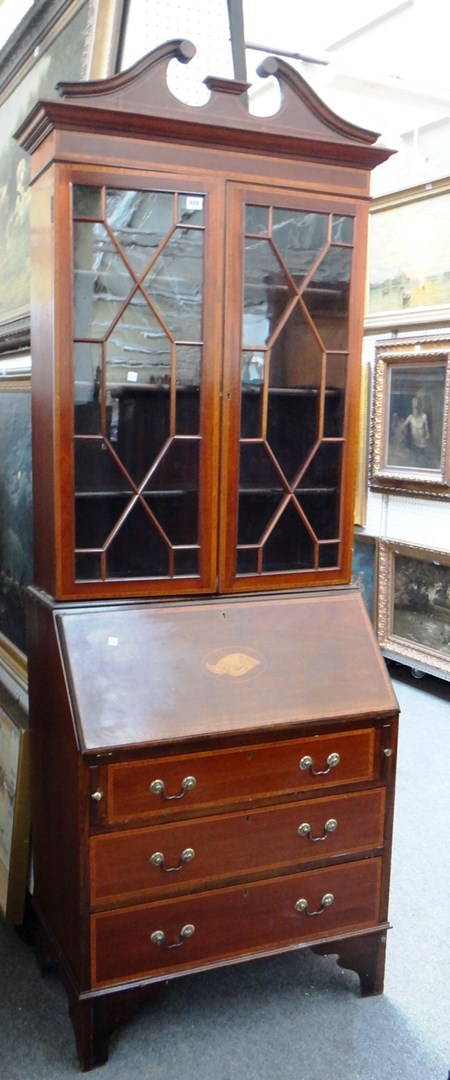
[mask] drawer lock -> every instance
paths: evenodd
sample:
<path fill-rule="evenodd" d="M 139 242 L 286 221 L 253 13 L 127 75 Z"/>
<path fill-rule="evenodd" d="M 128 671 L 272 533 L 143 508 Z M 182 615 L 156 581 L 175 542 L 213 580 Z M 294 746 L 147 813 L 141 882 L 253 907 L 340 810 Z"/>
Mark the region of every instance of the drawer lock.
<path fill-rule="evenodd" d="M 306 914 L 308 916 L 314 916 L 322 914 L 326 908 L 332 905 L 334 901 L 334 895 L 331 893 L 327 893 L 322 897 L 321 906 L 317 911 L 309 911 L 308 906 L 308 902 L 306 899 L 302 898 L 296 901 L 295 905 L 295 909 L 299 912 Z"/>
<path fill-rule="evenodd" d="M 196 785 L 196 778 L 193 776 L 187 776 L 182 780 L 180 793 L 175 795 L 167 795 L 165 792 L 165 784 L 163 780 L 156 779 L 150 783 L 150 792 L 156 796 L 161 795 L 168 801 L 180 799 L 189 791 L 195 789 Z"/>
<path fill-rule="evenodd" d="M 150 939 L 152 944 L 169 949 L 179 947 L 195 933 L 195 926 L 192 924 L 187 924 L 181 928 L 179 940 L 171 944 L 168 945 L 164 931 L 157 930 L 152 933 Z"/>
<path fill-rule="evenodd" d="M 330 771 L 340 763 L 340 756 L 338 752 L 334 752 L 329 754 L 327 761 L 328 768 L 321 770 L 315 770 L 313 758 L 309 755 L 306 755 L 301 758 L 299 765 L 300 770 L 305 771 L 311 770 L 310 771 L 312 775 L 317 776 L 327 775 Z"/>
<path fill-rule="evenodd" d="M 314 836 L 312 833 L 312 828 L 309 823 L 305 822 L 300 825 L 297 831 L 299 836 L 309 837 L 312 842 L 320 842 L 326 840 L 328 835 L 336 830 L 338 825 L 337 819 L 331 818 L 324 823 L 324 834 L 320 836 Z"/>
<path fill-rule="evenodd" d="M 161 867 L 166 872 L 176 872 L 181 870 L 184 866 L 192 861 L 195 857 L 195 852 L 193 848 L 185 848 L 180 855 L 180 862 L 178 866 L 170 867 L 165 867 L 165 858 L 163 853 L 158 851 L 152 854 L 149 861 L 153 867 Z"/>

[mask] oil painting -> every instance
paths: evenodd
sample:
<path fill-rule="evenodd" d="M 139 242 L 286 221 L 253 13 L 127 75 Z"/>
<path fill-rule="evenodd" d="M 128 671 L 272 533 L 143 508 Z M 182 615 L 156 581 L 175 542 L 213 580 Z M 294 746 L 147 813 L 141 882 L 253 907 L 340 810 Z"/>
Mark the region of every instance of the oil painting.
<path fill-rule="evenodd" d="M 425 549 L 387 541 L 379 541 L 379 584 L 378 629 L 380 644 L 387 649 L 389 655 L 401 657 L 413 666 L 450 678 L 450 554 L 431 549 Z"/>
<path fill-rule="evenodd" d="M 424 185 L 419 188 L 402 191 L 393 196 L 374 200 L 370 214 L 369 245 L 370 280 L 368 284 L 367 311 L 367 327 L 372 328 L 384 325 L 403 325 L 409 323 L 441 320 L 450 309 L 450 270 L 448 256 L 450 241 L 450 192 L 448 178 L 435 184 Z"/>
<path fill-rule="evenodd" d="M 441 341 L 402 350 L 401 345 L 377 349 L 373 411 L 370 481 L 371 488 L 444 498 L 450 498 L 449 441 L 448 437 L 450 388 L 449 341 Z"/>
<path fill-rule="evenodd" d="M 31 394 L 29 385 L 17 390 L 11 389 L 6 378 L 0 385 L 0 634 L 11 642 L 22 653 L 26 653 L 25 602 L 26 588 L 32 580 L 32 499 L 31 446 Z"/>
<path fill-rule="evenodd" d="M 13 138 L 15 132 L 39 97 L 56 97 L 55 85 L 61 77 L 74 80 L 80 78 L 89 8 L 88 0 L 81 3 L 72 2 L 66 14 L 66 19 L 60 21 L 59 34 L 51 33 L 47 43 L 36 49 L 37 55 L 31 67 L 27 64 L 23 79 L 4 92 L 0 101 L 0 121 L 5 137 L 0 148 L 0 240 L 2 252 L 0 267 L 0 327 L 15 321 L 28 313 L 30 304 L 30 275 L 29 172 L 29 157 Z"/>

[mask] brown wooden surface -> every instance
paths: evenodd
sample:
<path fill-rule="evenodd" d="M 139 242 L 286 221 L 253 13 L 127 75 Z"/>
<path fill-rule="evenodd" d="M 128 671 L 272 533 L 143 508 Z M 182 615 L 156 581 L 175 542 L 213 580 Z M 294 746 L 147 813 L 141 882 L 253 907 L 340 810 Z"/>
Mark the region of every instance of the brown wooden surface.
<path fill-rule="evenodd" d="M 208 207 L 205 255 L 207 270 L 204 289 L 205 331 L 202 371 L 202 465 L 200 489 L 201 574 L 192 578 L 149 577 L 75 582 L 74 559 L 73 409 L 72 364 L 59 362 L 60 357 L 72 354 L 72 297 L 66 283 L 72 279 L 71 249 L 68 242 L 67 223 L 70 217 L 70 183 L 85 183 L 130 187 L 130 176 L 111 169 L 89 167 L 88 171 L 58 164 L 54 173 L 53 208 L 56 244 L 53 281 L 46 272 L 47 291 L 44 299 L 40 274 L 42 235 L 38 225 L 33 232 L 34 258 L 37 305 L 33 304 L 32 319 L 36 319 L 33 379 L 37 387 L 34 429 L 35 458 L 40 461 L 34 495 L 37 519 L 48 506 L 53 528 L 41 542 L 42 530 L 37 530 L 36 583 L 60 599 L 185 594 L 276 589 L 345 583 L 350 578 L 352 523 L 360 367 L 359 344 L 362 332 L 364 271 L 367 204 L 343 199 L 338 184 L 336 195 L 286 194 L 274 188 L 231 187 L 231 195 L 227 195 L 227 179 L 237 171 L 235 162 L 225 174 L 219 157 L 212 158 L 206 173 L 194 173 L 195 157 L 185 176 L 148 171 L 133 175 L 133 184 L 140 188 L 156 187 L 204 191 Z M 343 473 L 342 471 L 340 556 L 336 567 L 237 576 L 235 551 L 237 519 L 240 362 L 239 334 L 241 301 L 241 202 L 245 198 L 258 202 L 273 199 L 281 205 L 325 209 L 354 216 L 359 239 L 355 248 L 350 302 L 351 310 Z M 43 312 L 50 317 L 52 294 L 55 308 L 55 375 L 41 400 L 39 385 L 50 373 L 49 352 L 40 336 Z M 32 199 L 46 208 L 49 174 L 42 174 Z M 54 444 L 47 443 L 52 421 L 43 422 L 50 405 L 60 416 L 54 423 Z M 220 539 L 219 573 L 216 565 L 217 535 Z M 223 276 L 223 265 L 233 266 L 233 273 Z M 331 175 L 326 189 L 333 189 L 334 180 Z M 219 469 L 221 498 L 218 516 Z M 225 310 L 221 313 L 223 294 L 226 298 Z M 222 322 L 226 330 L 222 343 Z"/>
<path fill-rule="evenodd" d="M 112 764 L 108 771 L 108 791 L 107 814 L 109 822 L 117 822 L 146 817 L 156 819 L 166 815 L 186 817 L 204 810 L 229 809 L 239 804 L 250 806 L 260 800 L 272 800 L 283 796 L 378 779 L 380 770 L 379 737 L 375 728 L 370 727 L 359 731 L 344 731 L 323 735 L 313 734 L 305 738 L 261 745 L 249 743 L 244 747 L 227 751 L 215 751 L 126 764 Z M 156 778 L 164 781 L 166 794 L 170 797 L 181 793 L 183 778 L 192 774 L 197 785 L 169 806 L 164 796 L 150 792 L 150 785 Z M 315 776 L 310 770 L 300 770 L 299 763 L 304 755 L 312 755 L 315 769 L 326 772 L 325 776 Z M 330 753 L 339 753 L 341 761 L 328 771 L 327 759 Z"/>
<path fill-rule="evenodd" d="M 148 605 L 108 609 L 72 609 L 56 616 L 65 655 L 81 746 L 88 750 L 174 740 L 222 732 L 238 733 L 333 718 L 367 716 L 396 711 L 396 701 L 360 595 L 355 590 L 255 600 L 167 605 Z"/>
<path fill-rule="evenodd" d="M 86 843 L 88 823 L 85 809 L 88 801 L 88 771 L 82 768 L 74 734 L 73 723 L 51 615 L 47 607 L 30 596 L 28 606 L 30 722 L 32 738 L 32 833 L 34 878 L 33 902 L 58 959 L 63 955 L 65 965 L 79 986 L 88 985 L 87 948 L 83 933 L 83 914 L 88 910 L 87 871 L 84 849 Z"/>
<path fill-rule="evenodd" d="M 379 917 L 379 890 L 381 859 L 372 859 L 239 886 L 92 916 L 92 981 L 95 986 L 157 974 L 179 968 L 191 970 L 203 961 L 218 962 L 230 956 L 271 949 L 288 944 L 375 926 Z M 154 931 L 162 929 L 170 946 L 178 941 L 181 929 L 186 923 L 196 926 L 194 935 L 172 950 L 153 944 L 149 938 Z M 306 898 L 311 912 L 320 911 L 322 896 L 331 891 L 335 902 L 317 915 L 297 911 L 295 906 L 297 899 Z"/>
<path fill-rule="evenodd" d="M 282 85 L 282 107 L 270 120 L 249 115 L 243 86 L 212 78 L 210 103 L 196 110 L 172 96 L 164 80 L 170 57 L 189 58 L 190 46 L 178 40 L 163 46 L 129 70 L 103 82 L 63 86 L 66 100 L 40 103 L 17 135 L 32 155 L 33 183 L 32 327 L 34 419 L 33 424 L 34 455 L 40 466 L 35 471 L 34 497 L 36 520 L 36 584 L 60 599 L 186 594 L 275 589 L 346 582 L 350 577 L 352 516 L 357 439 L 359 356 L 364 300 L 364 271 L 370 170 L 390 152 L 373 145 L 377 135 L 335 116 L 295 70 L 280 59 L 266 61 L 265 74 L 270 70 Z M 202 369 L 201 573 L 195 578 L 111 577 L 104 581 L 75 581 L 74 558 L 71 350 L 72 297 L 68 284 L 72 279 L 69 220 L 71 182 L 144 188 L 154 186 L 204 190 L 208 206 L 204 325 L 206 333 Z M 270 182 L 273 197 L 288 205 L 323 206 L 356 217 L 357 231 L 352 281 L 350 353 L 345 430 L 339 557 L 329 569 L 308 567 L 258 576 L 235 576 L 237 462 L 240 372 L 234 335 L 240 318 L 241 215 L 231 205 L 236 198 L 270 199 Z M 220 572 L 216 560 L 216 536 L 221 537 Z M 216 514 L 221 483 L 220 515 Z M 226 312 L 220 310 L 226 292 Z"/>
<path fill-rule="evenodd" d="M 349 580 L 350 570 L 360 348 L 370 170 L 390 153 L 373 145 L 376 136 L 334 116 L 294 70 L 280 60 L 265 62 L 264 75 L 275 74 L 284 92 L 279 117 L 251 118 L 245 106 L 245 87 L 223 80 L 210 79 L 211 99 L 205 108 L 192 109 L 173 98 L 164 82 L 167 63 L 177 53 L 188 60 L 190 48 L 172 42 L 106 83 L 63 87 L 67 100 L 37 104 L 18 136 L 32 156 L 33 243 L 32 274 L 33 428 L 36 584 L 29 601 L 30 716 L 33 745 L 33 822 L 36 908 L 42 957 L 60 962 L 82 1069 L 106 1061 L 109 1034 L 160 979 L 309 945 L 339 953 L 340 961 L 359 972 L 363 993 L 380 991 L 383 980 L 394 790 L 397 703 L 360 595 L 351 588 L 279 593 L 289 587 Z M 207 259 L 201 411 L 201 572 L 197 578 L 74 582 L 74 464 L 73 457 L 71 183 L 206 193 Z M 240 379 L 238 322 L 241 314 L 242 201 L 280 199 L 283 207 L 323 208 L 357 218 L 345 423 L 337 438 L 346 444 L 337 563 L 325 572 L 272 573 L 264 582 L 236 577 L 235 559 Z M 186 845 L 195 848 L 195 858 L 166 886 L 164 871 L 147 866 L 152 852 L 160 849 L 173 867 Z M 338 829 L 317 845 L 295 832 L 305 819 L 319 835 L 329 815 L 338 818 Z M 178 795 L 185 775 L 196 775 L 196 788 L 171 801 L 148 793 L 151 780 L 163 778 L 168 795 Z M 173 946 L 187 921 L 195 923 L 195 935 L 171 950 L 150 943 L 151 932 L 162 929 Z M 264 588 L 266 596 L 206 599 L 204 594 Z M 298 769 L 302 755 L 309 753 L 320 776 Z M 313 914 L 297 912 L 294 903 L 304 895 Z M 327 756 L 339 751 L 341 763 L 328 771 Z M 322 910 L 322 896 L 331 890 L 335 903 Z"/>
<path fill-rule="evenodd" d="M 167 85 L 166 72 L 168 63 L 175 57 L 185 64 L 196 52 L 191 43 L 179 39 L 160 46 L 129 69 L 102 81 L 59 84 L 60 93 L 66 98 L 66 102 L 48 101 L 37 104 L 15 135 L 28 150 L 33 151 L 53 126 L 79 129 L 80 125 L 88 131 L 132 132 L 143 137 L 148 136 L 150 116 L 153 132 L 166 140 L 168 135 L 193 144 L 206 142 L 248 148 L 253 152 L 260 148 L 273 152 L 300 153 L 311 159 L 333 156 L 367 170 L 389 157 L 392 151 L 374 144 L 378 134 L 359 127 L 334 114 L 296 70 L 280 58 L 268 57 L 261 63 L 260 72 L 263 77 L 275 76 L 280 84 L 282 101 L 278 114 L 269 118 L 253 116 L 248 112 L 246 96 L 247 84 L 211 76 L 207 81 L 212 94 L 206 105 L 192 110 L 172 94 Z"/>
<path fill-rule="evenodd" d="M 339 712 L 323 727 L 313 721 L 285 726 L 285 736 L 274 739 L 269 726 L 245 741 L 245 729 L 206 739 L 208 750 L 184 728 L 183 746 L 191 745 L 191 753 L 165 753 L 162 740 L 153 759 L 141 747 L 117 745 L 111 757 L 102 753 L 97 766 L 92 751 L 85 763 L 80 754 L 67 691 L 68 660 L 59 648 L 52 605 L 32 593 L 30 599 L 32 729 L 35 748 L 35 780 L 36 908 L 46 936 L 48 957 L 54 956 L 62 966 L 82 1067 L 88 1068 L 107 1057 L 108 1036 L 118 1021 L 113 998 L 130 982 L 122 1013 L 128 1015 L 154 982 L 176 974 L 313 943 L 337 953 L 336 937 L 345 936 L 341 959 L 360 974 L 363 992 L 380 992 L 383 977 L 395 765 L 396 711 L 380 660 L 381 693 L 379 713 L 357 720 Z M 198 775 L 197 805 L 179 800 L 167 803 L 148 821 L 160 819 L 166 823 L 141 829 L 149 783 L 159 774 L 178 782 L 186 764 Z M 179 855 L 185 845 L 194 847 L 197 857 L 179 875 L 173 893 L 147 885 L 148 859 L 154 850 L 167 850 L 167 865 Z M 178 940 L 180 928 L 191 919 L 196 927 L 194 937 L 173 950 L 157 949 L 156 958 L 148 959 L 148 934 L 163 928 L 170 944 Z M 292 906 L 300 895 L 297 885 L 315 885 L 306 895 L 310 910 L 320 910 L 323 892 L 335 892 L 336 903 L 319 915 L 293 918 Z M 329 815 L 338 818 L 338 829 L 318 845 L 295 834 L 299 824 L 308 819 L 318 835 Z M 310 753 L 318 770 L 326 767 L 326 758 L 337 746 L 342 763 L 318 778 L 297 768 L 303 752 Z M 103 782 L 109 776 L 123 780 L 119 820 L 107 822 L 112 796 Z M 96 908 L 93 953 L 83 929 L 87 925 L 89 905 Z M 115 988 L 99 1007 L 91 995 L 94 986 Z M 149 913 L 166 918 L 164 925 L 148 923 Z M 89 842 L 87 832 L 91 807 L 95 824 Z M 202 775 L 208 787 L 207 801 L 202 803 Z M 93 984 L 87 965 L 98 965 Z M 99 803 L 89 796 L 98 789 L 103 793 Z M 309 868 L 304 872 L 292 874 L 295 866 Z M 86 630 L 96 623 L 96 608 Z M 143 849 L 147 863 L 143 870 L 140 860 Z M 301 603 L 307 606 L 312 597 L 302 596 Z M 386 816 L 382 818 L 386 784 Z M 156 839 L 148 851 L 148 836 Z M 297 846 L 304 848 L 296 862 Z M 153 896 L 162 899 L 142 905 Z"/>
<path fill-rule="evenodd" d="M 369 791 L 319 798 L 272 809 L 260 809 L 168 825 L 92 837 L 90 842 L 91 894 L 93 907 L 107 906 L 144 897 L 160 897 L 196 890 L 234 879 L 245 878 L 299 867 L 312 862 L 383 847 L 385 794 L 383 787 Z M 160 851 L 164 856 L 164 866 L 152 866 L 151 855 Z M 192 861 L 182 864 L 182 852 L 190 847 L 196 853 Z M 324 824 L 333 817 L 338 823 L 334 832 L 327 832 Z M 311 835 L 299 835 L 298 829 L 306 821 L 311 827 Z"/>

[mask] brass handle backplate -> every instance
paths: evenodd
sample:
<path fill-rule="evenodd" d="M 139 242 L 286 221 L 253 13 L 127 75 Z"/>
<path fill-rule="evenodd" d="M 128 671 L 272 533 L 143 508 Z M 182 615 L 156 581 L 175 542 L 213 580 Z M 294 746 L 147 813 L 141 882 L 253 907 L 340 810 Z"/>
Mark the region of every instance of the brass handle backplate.
<path fill-rule="evenodd" d="M 181 928 L 179 940 L 171 944 L 167 943 L 166 936 L 163 930 L 157 930 L 152 933 L 150 939 L 153 944 L 170 949 L 179 947 L 195 933 L 195 926 L 192 924 L 187 924 Z"/>
<path fill-rule="evenodd" d="M 312 775 L 317 776 L 327 775 L 330 771 L 340 763 L 340 755 L 336 751 L 329 754 L 327 761 L 327 768 L 323 770 L 316 770 L 314 766 L 314 762 L 311 755 L 304 755 L 299 762 L 299 768 L 303 771 L 310 771 Z"/>
<path fill-rule="evenodd" d="M 179 865 L 172 867 L 165 867 L 165 857 L 163 853 L 158 851 L 153 853 L 149 861 L 153 867 L 160 867 L 166 872 L 176 872 L 181 870 L 184 866 L 192 861 L 195 856 L 195 852 L 193 848 L 185 848 L 180 855 L 180 861 Z"/>
<path fill-rule="evenodd" d="M 308 837 L 311 842 L 320 842 L 326 840 L 328 835 L 336 830 L 338 825 L 337 819 L 331 818 L 324 823 L 324 834 L 320 836 L 314 836 L 312 832 L 312 828 L 309 823 L 305 822 L 300 825 L 297 831 L 300 836 Z"/>
<path fill-rule="evenodd" d="M 150 790 L 152 794 L 156 796 L 161 795 L 164 799 L 168 801 L 180 799 L 189 791 L 193 790 L 196 786 L 197 782 L 195 776 L 185 776 L 181 783 L 181 790 L 179 794 L 173 795 L 167 795 L 165 791 L 165 782 L 161 779 L 156 779 L 150 783 Z"/>
<path fill-rule="evenodd" d="M 321 906 L 317 911 L 310 911 L 308 907 L 308 902 L 306 899 L 302 898 L 296 901 L 295 906 L 296 910 L 308 916 L 314 916 L 321 915 L 325 909 L 333 904 L 334 900 L 334 895 L 331 893 L 327 893 L 322 897 Z"/>

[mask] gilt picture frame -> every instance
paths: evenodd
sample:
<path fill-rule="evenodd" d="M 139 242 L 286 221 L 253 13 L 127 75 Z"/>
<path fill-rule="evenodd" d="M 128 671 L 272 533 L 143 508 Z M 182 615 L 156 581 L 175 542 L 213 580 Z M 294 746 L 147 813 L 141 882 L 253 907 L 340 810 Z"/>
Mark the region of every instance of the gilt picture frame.
<path fill-rule="evenodd" d="M 387 540 L 379 540 L 377 626 L 379 644 L 386 656 L 402 661 L 411 667 L 450 680 L 450 553 Z"/>
<path fill-rule="evenodd" d="M 37 99 L 57 97 L 56 84 L 60 79 L 75 81 L 85 78 L 97 78 L 111 73 L 115 65 L 124 0 L 37 0 L 0 53 L 0 124 L 3 137 L 0 149 L 0 241 L 2 249 L 0 268 L 0 352 L 29 346 L 30 269 L 29 158 L 14 138 L 14 133 Z"/>
<path fill-rule="evenodd" d="M 28 721 L 25 713 L 4 688 L 0 686 L 0 912 L 7 923 L 17 925 L 22 922 L 24 910 L 29 869 L 31 813 L 30 808 L 30 751 Z"/>
<path fill-rule="evenodd" d="M 402 344 L 388 348 L 377 348 L 376 357 L 371 442 L 370 485 L 372 489 L 445 499 L 450 497 L 449 426 L 450 374 L 450 342 L 436 340 L 412 347 Z"/>

